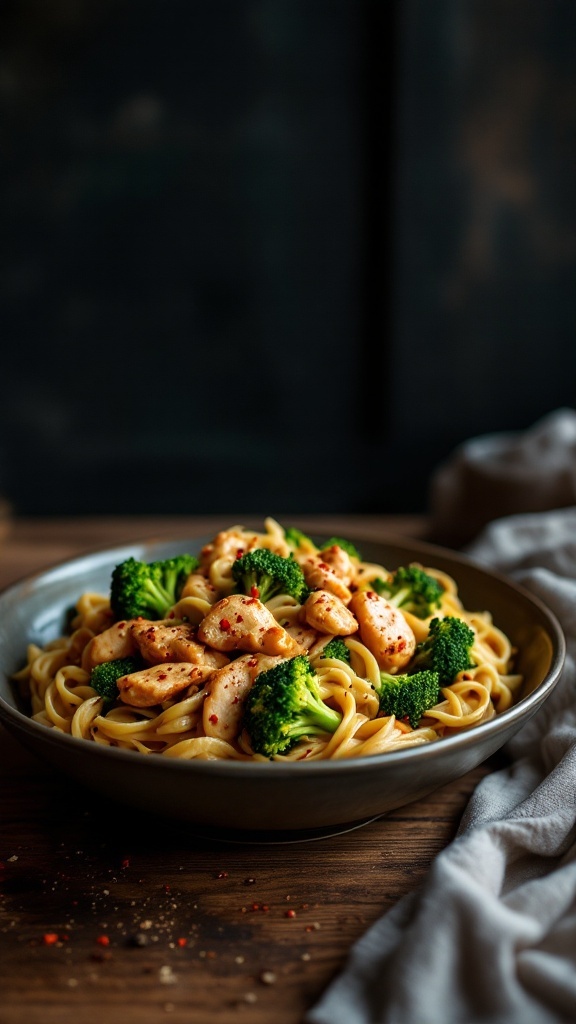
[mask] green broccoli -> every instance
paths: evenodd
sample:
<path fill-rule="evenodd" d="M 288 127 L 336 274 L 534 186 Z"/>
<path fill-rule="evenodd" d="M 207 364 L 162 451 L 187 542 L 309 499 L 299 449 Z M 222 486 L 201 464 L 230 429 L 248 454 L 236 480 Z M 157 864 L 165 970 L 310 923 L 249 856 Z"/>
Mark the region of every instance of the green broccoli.
<path fill-rule="evenodd" d="M 353 543 L 343 538 L 337 537 L 331 537 L 323 544 L 322 551 L 334 546 L 338 546 L 347 553 L 350 557 L 361 561 L 361 555 L 359 551 Z"/>
<path fill-rule="evenodd" d="M 303 546 L 311 547 L 314 551 L 318 549 L 310 537 L 297 528 L 295 527 L 287 527 L 284 532 L 286 541 L 293 550 Z"/>
<path fill-rule="evenodd" d="M 232 575 L 237 585 L 238 591 L 258 597 L 261 602 L 265 603 L 278 594 L 288 594 L 301 603 L 307 598 L 309 591 L 301 568 L 293 558 L 284 558 L 263 547 L 248 552 L 235 560 L 232 566 Z"/>
<path fill-rule="evenodd" d="M 343 639 L 339 636 L 335 636 L 326 644 L 321 653 L 321 658 L 330 658 L 340 660 L 350 664 L 350 651 Z"/>
<path fill-rule="evenodd" d="M 470 652 L 475 639 L 474 631 L 461 619 L 452 615 L 441 619 L 436 617 L 431 621 L 427 638 L 418 645 L 408 668 L 410 675 L 426 670 L 438 673 L 440 686 L 448 686 L 453 682 L 458 673 L 474 666 L 470 658 Z"/>
<path fill-rule="evenodd" d="M 422 619 L 428 618 L 441 604 L 444 589 L 438 580 L 416 565 L 398 568 L 389 581 L 378 577 L 370 582 L 370 587 L 383 596 L 392 604 L 401 609 L 405 610 Z"/>
<path fill-rule="evenodd" d="M 436 704 L 440 698 L 439 676 L 437 672 L 426 670 L 409 675 L 392 675 L 384 672 L 380 673 L 381 683 L 377 690 L 380 702 L 380 710 L 386 715 L 394 715 L 398 719 L 408 718 L 412 728 L 416 728 L 420 719 L 426 710 Z"/>
<path fill-rule="evenodd" d="M 117 679 L 136 671 L 141 667 L 139 662 L 136 658 L 128 657 L 98 664 L 92 669 L 89 684 L 104 699 L 106 704 L 114 703 L 118 696 Z"/>
<path fill-rule="evenodd" d="M 302 738 L 324 733 L 334 733 L 343 717 L 323 703 L 318 686 L 307 656 L 299 655 L 291 659 L 283 661 L 269 670 L 258 675 L 248 695 L 243 722 L 254 751 L 269 757 L 286 752 Z"/>
<path fill-rule="evenodd" d="M 147 563 L 130 558 L 116 566 L 112 574 L 111 593 L 110 598 L 112 610 L 117 619 L 142 617 L 150 619 L 163 618 L 168 610 L 178 599 L 188 576 L 198 567 L 198 559 L 188 554 L 182 554 L 169 559 Z"/>

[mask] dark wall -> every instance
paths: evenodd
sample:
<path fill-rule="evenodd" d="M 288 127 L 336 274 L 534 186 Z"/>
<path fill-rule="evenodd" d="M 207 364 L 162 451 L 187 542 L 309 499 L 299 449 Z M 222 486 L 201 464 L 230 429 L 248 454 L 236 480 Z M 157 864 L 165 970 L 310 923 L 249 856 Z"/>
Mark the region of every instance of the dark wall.
<path fill-rule="evenodd" d="M 573 171 L 576 96 L 574 6 L 570 1 L 409 0 L 396 4 L 365 0 L 51 0 L 5 0 L 0 13 L 0 145 L 2 401 L 0 405 L 0 486 L 20 512 L 203 512 L 410 511 L 424 508 L 431 469 L 470 433 L 525 427 L 553 407 L 575 403 L 574 286 L 575 237 Z"/>

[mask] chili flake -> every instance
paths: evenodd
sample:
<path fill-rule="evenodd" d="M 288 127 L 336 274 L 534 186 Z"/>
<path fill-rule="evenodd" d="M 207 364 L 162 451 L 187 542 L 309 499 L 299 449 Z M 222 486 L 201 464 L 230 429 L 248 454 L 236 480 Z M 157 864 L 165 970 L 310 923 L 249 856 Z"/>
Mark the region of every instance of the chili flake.
<path fill-rule="evenodd" d="M 42 940 L 45 945 L 55 945 L 58 941 L 58 933 L 45 933 Z"/>
<path fill-rule="evenodd" d="M 220 629 L 225 632 L 229 631 L 231 627 L 231 625 L 228 619 L 224 618 L 223 617 L 220 621 L 219 626 L 220 624 Z"/>

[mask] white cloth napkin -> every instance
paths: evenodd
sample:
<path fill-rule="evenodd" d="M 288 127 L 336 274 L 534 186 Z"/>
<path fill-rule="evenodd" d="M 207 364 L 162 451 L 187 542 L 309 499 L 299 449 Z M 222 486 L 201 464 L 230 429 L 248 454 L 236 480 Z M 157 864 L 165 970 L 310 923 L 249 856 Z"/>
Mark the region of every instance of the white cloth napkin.
<path fill-rule="evenodd" d="M 567 638 L 567 659 L 561 680 L 543 707 L 507 746 L 511 765 L 486 777 L 473 793 L 456 839 L 437 857 L 422 888 L 404 898 L 363 936 L 352 950 L 344 970 L 305 1019 L 311 1024 L 574 1024 L 576 1020 L 576 507 L 535 514 L 508 517 L 489 525 L 468 553 L 483 564 L 502 569 L 540 597 L 558 617 Z"/>
<path fill-rule="evenodd" d="M 576 505 L 576 411 L 567 407 L 550 412 L 527 431 L 491 434 L 473 438 L 462 444 L 436 471 L 432 478 L 429 497 L 433 534 L 441 543 L 447 540 L 452 544 L 468 543 L 488 523 L 501 517 L 524 512 L 537 512 Z"/>

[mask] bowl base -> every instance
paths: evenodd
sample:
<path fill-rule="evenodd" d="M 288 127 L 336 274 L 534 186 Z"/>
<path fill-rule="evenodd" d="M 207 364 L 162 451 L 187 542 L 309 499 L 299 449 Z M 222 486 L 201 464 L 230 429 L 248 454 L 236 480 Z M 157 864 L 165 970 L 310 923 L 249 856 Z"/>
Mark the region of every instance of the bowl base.
<path fill-rule="evenodd" d="M 381 815 L 372 817 L 349 823 L 345 823 L 306 829 L 294 830 L 238 830 L 200 825 L 196 826 L 192 825 L 190 830 L 195 838 L 224 843 L 233 844 L 256 845 L 291 844 L 314 841 L 332 837 L 361 828 L 379 819 Z"/>

